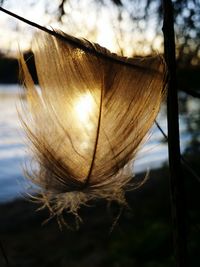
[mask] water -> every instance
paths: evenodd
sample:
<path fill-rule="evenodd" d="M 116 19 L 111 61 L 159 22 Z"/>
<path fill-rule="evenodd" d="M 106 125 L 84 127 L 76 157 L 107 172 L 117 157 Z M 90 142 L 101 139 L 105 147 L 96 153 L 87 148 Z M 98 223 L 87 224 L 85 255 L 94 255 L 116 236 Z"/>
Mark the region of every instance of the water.
<path fill-rule="evenodd" d="M 17 113 L 16 106 L 19 102 L 19 88 L 16 86 L 2 86 L 1 84 L 0 89 L 0 152 L 0 202 L 4 201 L 11 200 L 16 197 L 19 197 L 24 191 L 24 180 L 22 172 L 22 164 L 27 156 L 25 152 L 26 148 L 23 142 L 23 135 Z"/>
<path fill-rule="evenodd" d="M 23 166 L 29 157 L 25 143 L 25 139 L 23 131 L 21 127 L 16 108 L 19 104 L 19 87 L 16 85 L 0 85 L 0 202 L 10 201 L 16 198 L 24 196 L 29 189 L 27 186 L 27 182 L 23 174 Z M 145 144 L 141 149 L 135 162 L 134 167 L 136 173 L 150 169 L 157 168 L 167 161 L 168 155 L 167 150 L 167 146 L 163 139 L 162 135 L 155 125 L 151 130 L 151 134 Z M 190 141 L 191 137 L 187 130 L 187 121 L 188 117 L 197 104 L 192 98 L 187 103 L 187 113 L 183 114 L 180 118 L 181 144 L 181 151 L 184 152 Z M 163 108 L 160 113 L 157 120 L 164 131 L 166 132 L 167 125 L 166 123 L 165 108 Z"/>

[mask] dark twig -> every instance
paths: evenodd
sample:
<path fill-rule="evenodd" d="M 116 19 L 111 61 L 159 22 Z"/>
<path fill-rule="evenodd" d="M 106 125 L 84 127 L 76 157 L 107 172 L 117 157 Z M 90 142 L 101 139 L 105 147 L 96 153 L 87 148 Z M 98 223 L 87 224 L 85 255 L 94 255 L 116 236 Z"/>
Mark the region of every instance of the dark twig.
<path fill-rule="evenodd" d="M 179 134 L 178 111 L 177 83 L 176 76 L 176 67 L 175 46 L 174 29 L 173 6 L 171 0 L 163 0 L 164 21 L 163 23 L 164 45 L 164 51 L 166 63 L 168 67 L 169 78 L 168 83 L 167 115 L 168 125 L 168 144 L 169 158 L 170 180 L 171 202 L 171 207 L 173 223 L 173 229 L 174 247 L 176 263 L 176 267 L 188 267 L 187 260 L 187 242 L 186 235 L 185 202 L 185 197 L 183 175 L 181 163 L 180 144 Z"/>
<path fill-rule="evenodd" d="M 60 12 L 59 17 L 59 21 L 61 21 L 63 16 L 65 15 L 64 6 L 66 1 L 64 0 L 62 0 L 59 6 L 59 14 Z"/>
<path fill-rule="evenodd" d="M 197 173 L 191 166 L 189 162 L 187 161 L 183 155 L 181 155 L 181 161 L 182 163 L 187 169 L 194 178 L 199 182 L 200 182 L 200 177 Z M 155 121 L 155 123 L 157 127 L 160 131 L 167 142 L 168 142 L 168 137 L 157 121 Z"/>
<path fill-rule="evenodd" d="M 155 121 L 155 123 L 157 127 L 160 131 L 168 143 L 168 136 L 167 135 L 161 127 L 157 121 Z"/>
<path fill-rule="evenodd" d="M 1 11 L 25 23 L 33 27 L 49 34 L 55 37 L 64 42 L 67 42 L 72 45 L 83 50 L 84 51 L 103 59 L 105 59 L 109 61 L 114 62 L 118 64 L 127 66 L 132 68 L 145 69 L 144 65 L 142 67 L 138 64 L 137 64 L 130 59 L 125 57 L 117 57 L 116 54 L 112 53 L 104 53 L 99 50 L 96 49 L 91 46 L 84 45 L 79 39 L 66 34 L 64 35 L 56 31 L 52 30 L 34 22 L 24 18 L 1 7 L 0 6 L 0 11 Z M 154 72 L 154 69 L 150 71 Z"/>

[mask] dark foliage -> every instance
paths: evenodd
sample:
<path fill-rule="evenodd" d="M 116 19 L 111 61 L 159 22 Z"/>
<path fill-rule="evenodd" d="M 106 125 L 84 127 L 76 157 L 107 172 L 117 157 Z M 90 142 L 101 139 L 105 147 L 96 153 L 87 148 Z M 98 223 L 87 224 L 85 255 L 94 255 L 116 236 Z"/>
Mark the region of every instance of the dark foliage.
<path fill-rule="evenodd" d="M 22 200 L 0 206 L 0 212 L 1 216 L 0 225 L 0 234 L 8 257 L 12 267 L 38 267 L 53 266 L 62 267 L 66 266 L 73 267 L 83 267 L 87 266 L 104 267 L 123 267 L 128 266 L 151 267 L 169 267 L 174 266 L 174 261 L 172 243 L 172 229 L 170 216 L 168 175 L 168 171 L 165 167 L 164 169 L 151 172 L 149 181 L 141 188 L 127 195 L 129 208 L 122 211 L 120 218 L 115 226 L 113 224 L 119 213 L 119 207 L 114 204 L 108 207 L 103 201 L 90 203 L 91 207 L 83 207 L 80 211 L 83 221 L 79 229 L 75 231 L 76 225 L 73 218 L 69 214 L 64 217 L 69 226 L 74 229 L 64 228 L 61 232 L 56 221 L 52 221 L 42 226 L 42 223 L 48 215 L 48 210 L 34 212 L 39 206 Z M 186 185 L 187 191 L 187 210 L 188 242 L 190 261 L 190 267 L 195 267 L 200 265 L 199 252 L 199 227 L 200 219 L 198 199 L 200 184 L 185 170 Z M 199 171 L 199 164 L 197 159 L 190 157 L 188 159 L 196 170 Z M 0 257 L 0 265 L 4 266 L 3 258 Z M 111 233 L 112 225 L 114 227 Z"/>
<path fill-rule="evenodd" d="M 2 54 L 0 54 L 0 83 L 8 84 L 6 83 L 13 84 L 11 83 L 15 84 L 19 83 L 20 74 L 19 73 L 19 67 L 18 60 L 15 58 L 9 58 Z M 37 77 L 34 61 L 33 54 L 29 53 L 26 53 L 24 56 L 27 63 L 27 65 L 32 76 L 36 84 L 38 82 Z"/>

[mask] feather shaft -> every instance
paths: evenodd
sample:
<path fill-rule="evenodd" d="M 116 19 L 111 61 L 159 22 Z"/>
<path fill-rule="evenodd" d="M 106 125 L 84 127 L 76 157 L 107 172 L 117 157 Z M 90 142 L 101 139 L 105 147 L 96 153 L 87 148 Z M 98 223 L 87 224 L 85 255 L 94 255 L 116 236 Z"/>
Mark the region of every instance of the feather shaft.
<path fill-rule="evenodd" d="M 35 86 L 25 62 L 21 58 L 21 62 L 27 94 L 28 105 L 24 112 L 26 116 L 24 125 L 32 145 L 33 156 L 38 165 L 38 170 L 27 174 L 32 180 L 42 188 L 41 200 L 45 205 L 50 206 L 54 213 L 60 215 L 64 209 L 76 214 L 81 204 L 96 198 L 104 198 L 109 201 L 114 200 L 125 204 L 124 192 L 139 185 L 134 183 L 132 164 L 138 150 L 155 119 L 164 96 L 166 81 L 166 68 L 162 57 L 158 56 L 143 58 L 131 58 L 133 65 L 119 64 L 124 58 L 114 55 L 104 48 L 85 40 L 77 40 L 83 47 L 87 47 L 99 52 L 97 54 L 89 53 L 75 44 L 67 41 L 68 35 L 62 33 L 64 42 L 59 38 L 40 31 L 35 35 L 32 46 L 40 89 Z M 102 53 L 106 57 L 98 57 Z M 116 60 L 110 60 L 114 56 Z M 69 37 L 76 40 L 77 38 Z"/>

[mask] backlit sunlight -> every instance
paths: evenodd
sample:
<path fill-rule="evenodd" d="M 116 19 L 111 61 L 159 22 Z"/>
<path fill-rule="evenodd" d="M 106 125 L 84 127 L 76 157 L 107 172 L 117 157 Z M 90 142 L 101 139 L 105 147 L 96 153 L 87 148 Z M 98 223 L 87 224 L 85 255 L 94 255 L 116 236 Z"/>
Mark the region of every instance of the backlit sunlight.
<path fill-rule="evenodd" d="M 75 110 L 76 118 L 77 118 L 79 122 L 83 123 L 86 126 L 90 128 L 92 123 L 91 122 L 91 117 L 94 111 L 94 107 L 95 105 L 94 100 L 91 94 L 87 93 L 86 93 L 78 99 L 78 100 L 75 104 Z"/>

